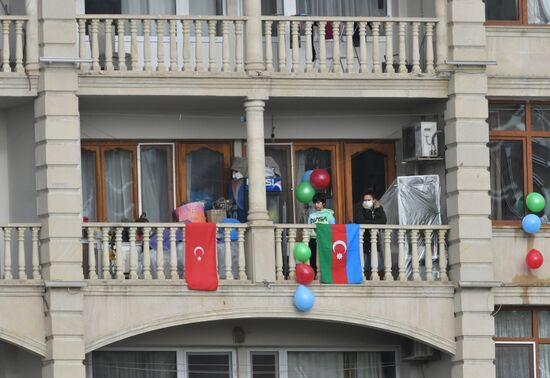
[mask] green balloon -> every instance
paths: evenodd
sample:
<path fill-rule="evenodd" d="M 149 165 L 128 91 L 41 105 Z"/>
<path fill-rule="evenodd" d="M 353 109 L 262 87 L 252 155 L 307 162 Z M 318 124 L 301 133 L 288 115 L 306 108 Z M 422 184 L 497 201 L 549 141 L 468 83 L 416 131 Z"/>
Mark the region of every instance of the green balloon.
<path fill-rule="evenodd" d="M 531 212 L 536 213 L 537 213 L 543 210 L 545 206 L 545 201 L 544 197 L 540 194 L 535 192 L 533 192 L 527 195 L 526 201 L 527 207 Z"/>
<path fill-rule="evenodd" d="M 306 204 L 310 202 L 315 194 L 315 190 L 311 183 L 309 182 L 301 182 L 297 187 L 295 193 L 296 199 L 300 202 Z"/>
<path fill-rule="evenodd" d="M 311 250 L 307 244 L 300 242 L 295 244 L 294 251 L 294 256 L 296 261 L 302 263 L 307 263 L 311 256 Z"/>

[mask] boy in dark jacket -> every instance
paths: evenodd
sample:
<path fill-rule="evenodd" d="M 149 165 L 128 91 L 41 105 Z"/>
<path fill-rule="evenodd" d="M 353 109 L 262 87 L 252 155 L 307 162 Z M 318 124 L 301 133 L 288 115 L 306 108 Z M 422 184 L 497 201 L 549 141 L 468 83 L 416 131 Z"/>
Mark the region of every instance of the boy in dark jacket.
<path fill-rule="evenodd" d="M 354 223 L 363 224 L 386 224 L 387 222 L 386 215 L 383 208 L 374 196 L 374 192 L 370 191 L 366 191 L 361 197 L 361 202 L 354 207 Z M 364 270 L 367 276 L 371 270 L 371 243 L 370 230 L 366 230 L 364 234 L 363 249 L 365 256 L 365 266 Z M 379 254 L 379 264 L 381 261 L 381 257 Z"/>

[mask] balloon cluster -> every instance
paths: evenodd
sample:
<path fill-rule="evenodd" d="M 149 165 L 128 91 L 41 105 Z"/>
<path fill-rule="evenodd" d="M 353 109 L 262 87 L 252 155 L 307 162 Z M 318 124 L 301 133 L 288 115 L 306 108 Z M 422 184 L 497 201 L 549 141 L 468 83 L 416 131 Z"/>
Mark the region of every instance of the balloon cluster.
<path fill-rule="evenodd" d="M 305 312 L 309 311 L 313 306 L 315 301 L 315 297 L 311 290 L 306 285 L 310 284 L 313 281 L 315 274 L 312 267 L 307 262 L 311 256 L 311 250 L 307 244 L 299 242 L 295 246 L 293 251 L 295 259 L 298 263 L 296 266 L 296 280 L 299 284 L 295 292 L 294 299 L 294 303 L 298 310 Z"/>
<path fill-rule="evenodd" d="M 314 170 L 309 170 L 304 173 L 301 183 L 297 187 L 295 193 L 296 199 L 300 202 L 306 204 L 310 202 L 315 194 L 315 190 L 320 190 L 324 189 L 328 187 L 330 183 L 330 176 L 328 172 L 324 169 L 316 169 Z"/>
<path fill-rule="evenodd" d="M 532 192 L 527 196 L 526 201 L 527 208 L 533 213 L 537 213 L 543 210 L 545 206 L 545 199 L 540 193 Z M 541 219 L 535 214 L 527 214 L 522 221 L 522 227 L 524 231 L 530 234 L 533 234 L 540 230 L 541 226 Z M 526 264 L 531 269 L 536 269 L 543 265 L 543 256 L 541 252 L 536 249 L 531 249 L 526 256 Z"/>

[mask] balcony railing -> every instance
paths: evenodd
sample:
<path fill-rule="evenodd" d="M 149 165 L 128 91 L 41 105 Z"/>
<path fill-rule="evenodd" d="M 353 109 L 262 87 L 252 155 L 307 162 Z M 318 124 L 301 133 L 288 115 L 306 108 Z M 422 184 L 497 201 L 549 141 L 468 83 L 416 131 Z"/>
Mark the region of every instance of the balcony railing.
<path fill-rule="evenodd" d="M 263 17 L 265 40 L 265 65 L 267 71 L 280 73 L 359 74 L 379 73 L 404 75 L 411 74 L 417 75 L 422 73 L 430 75 L 435 73 L 434 58 L 434 31 L 438 20 L 433 18 L 328 17 Z M 276 30 L 276 37 L 272 36 Z"/>
<path fill-rule="evenodd" d="M 430 282 L 438 280 L 442 282 L 448 282 L 447 267 L 447 253 L 445 239 L 449 226 L 413 226 L 391 225 L 360 225 L 360 231 L 361 264 L 364 273 L 371 272 L 365 275 L 365 280 L 376 281 L 426 281 Z M 278 281 L 295 279 L 295 262 L 293 252 L 296 242 L 303 242 L 307 244 L 310 240 L 310 234 L 315 229 L 314 225 L 278 224 L 275 229 L 276 267 L 276 277 Z M 370 236 L 370 266 L 366 266 L 364 259 L 363 246 L 363 241 L 368 232 Z M 321 274 L 318 270 L 317 274 L 318 280 Z"/>
<path fill-rule="evenodd" d="M 85 278 L 109 280 L 113 279 L 124 280 L 185 280 L 184 252 L 185 238 L 185 225 L 172 223 L 84 223 L 83 228 L 83 266 Z M 218 275 L 220 279 L 229 281 L 236 280 L 247 281 L 244 240 L 247 224 L 217 224 L 217 260 Z"/>
<path fill-rule="evenodd" d="M 18 224 L 13 223 L 11 224 L 0 224 L 0 281 L 41 279 L 39 256 L 39 235 L 41 224 L 28 224 L 30 223 Z"/>
<path fill-rule="evenodd" d="M 23 31 L 27 22 L 28 17 L 22 16 L 0 16 L 0 21 L 2 36 L 0 43 L 1 72 L 25 72 L 24 52 L 23 50 L 24 40 Z M 38 46 L 33 46 L 29 48 L 38 48 Z"/>
<path fill-rule="evenodd" d="M 143 72 L 149 73 L 156 72 L 244 72 L 244 59 L 243 28 L 246 17 L 198 16 L 128 16 L 106 15 L 77 16 L 80 58 L 91 58 L 92 64 L 81 64 L 81 71 L 99 72 L 103 70 L 107 72 L 120 71 Z"/>

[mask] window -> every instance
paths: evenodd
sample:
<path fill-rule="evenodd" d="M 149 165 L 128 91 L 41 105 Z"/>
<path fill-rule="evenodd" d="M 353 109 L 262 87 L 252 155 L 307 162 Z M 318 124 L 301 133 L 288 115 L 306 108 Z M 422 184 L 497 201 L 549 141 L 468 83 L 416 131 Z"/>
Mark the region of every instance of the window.
<path fill-rule="evenodd" d="M 274 352 L 254 352 L 251 354 L 252 366 L 252 378 L 279 378 L 278 365 L 278 353 Z"/>
<path fill-rule="evenodd" d="M 142 15 L 150 14 L 161 15 L 176 15 L 176 0 L 85 0 L 85 14 L 119 14 Z"/>
<path fill-rule="evenodd" d="M 387 16 L 386 1 L 384 0 L 353 0 L 349 1 L 341 0 L 297 0 L 297 10 L 298 14 L 303 14 L 313 16 Z"/>
<path fill-rule="evenodd" d="M 507 24 L 511 23 L 524 24 L 550 24 L 550 0 L 485 0 L 486 19 L 492 23 L 503 23 Z"/>
<path fill-rule="evenodd" d="M 93 377 L 110 378 L 147 378 L 151 377 L 160 378 L 177 378 L 177 353 L 174 351 L 96 351 L 92 353 L 92 361 Z"/>
<path fill-rule="evenodd" d="M 496 372 L 496 378 L 535 378 L 535 372 L 537 377 L 544 378 L 550 377 L 550 311 L 544 308 L 511 308 L 498 310 L 495 317 Z"/>
<path fill-rule="evenodd" d="M 232 369 L 231 352 L 221 353 L 202 353 L 204 352 L 197 353 L 188 353 L 187 358 L 188 378 L 232 378 Z"/>
<path fill-rule="evenodd" d="M 546 201 L 550 201 L 550 105 L 544 103 L 530 102 L 518 102 L 514 103 L 500 102 L 495 102 L 489 104 L 490 154 L 492 219 L 496 222 L 519 222 L 526 213 L 525 200 L 526 193 L 539 192 L 545 197 Z M 547 206 L 543 211 L 537 214 L 542 218 L 543 223 L 547 223 L 550 216 L 550 206 Z"/>

